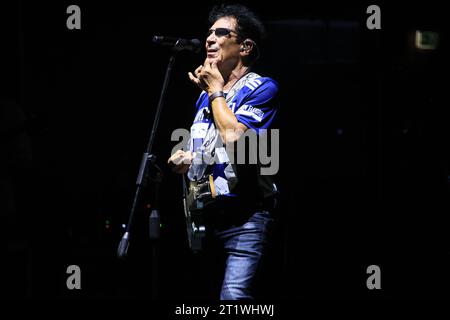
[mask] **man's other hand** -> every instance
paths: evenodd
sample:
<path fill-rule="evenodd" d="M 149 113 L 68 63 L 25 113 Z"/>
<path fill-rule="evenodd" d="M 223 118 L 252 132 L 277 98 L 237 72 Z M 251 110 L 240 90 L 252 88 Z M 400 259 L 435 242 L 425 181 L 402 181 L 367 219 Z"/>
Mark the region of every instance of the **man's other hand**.
<path fill-rule="evenodd" d="M 173 167 L 172 170 L 176 173 L 183 174 L 187 172 L 192 162 L 193 156 L 191 152 L 189 151 L 185 152 L 181 150 L 177 150 L 168 160 L 167 163 Z"/>

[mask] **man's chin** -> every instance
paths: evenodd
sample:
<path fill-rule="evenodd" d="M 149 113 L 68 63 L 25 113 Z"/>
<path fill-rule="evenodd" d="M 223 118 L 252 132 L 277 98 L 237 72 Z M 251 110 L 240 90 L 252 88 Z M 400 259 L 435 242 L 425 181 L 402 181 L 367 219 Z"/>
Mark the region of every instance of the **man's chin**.
<path fill-rule="evenodd" d="M 219 58 L 207 58 L 208 63 L 213 64 L 211 63 L 216 62 L 218 66 L 220 63 L 220 62 Z"/>

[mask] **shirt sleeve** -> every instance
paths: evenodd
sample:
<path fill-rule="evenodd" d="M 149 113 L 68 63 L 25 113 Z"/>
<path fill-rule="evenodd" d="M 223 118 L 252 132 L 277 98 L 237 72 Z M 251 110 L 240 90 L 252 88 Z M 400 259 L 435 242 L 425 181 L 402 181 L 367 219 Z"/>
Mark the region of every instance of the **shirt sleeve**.
<path fill-rule="evenodd" d="M 274 121 L 278 111 L 279 106 L 278 97 L 278 84 L 273 80 L 269 78 L 260 78 L 249 82 L 246 86 L 245 89 L 249 91 L 247 96 L 242 101 L 241 105 L 235 112 L 236 119 L 250 129 L 254 129 L 257 133 L 261 129 L 269 129 Z"/>

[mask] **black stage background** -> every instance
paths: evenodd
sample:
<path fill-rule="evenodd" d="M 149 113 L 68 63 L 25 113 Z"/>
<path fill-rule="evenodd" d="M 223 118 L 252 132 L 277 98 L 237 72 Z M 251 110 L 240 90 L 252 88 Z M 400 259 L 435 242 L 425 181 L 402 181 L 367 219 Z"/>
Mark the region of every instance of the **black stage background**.
<path fill-rule="evenodd" d="M 3 274 L 12 284 L 2 288 L 2 297 L 37 299 L 155 298 L 179 301 L 214 299 L 203 292 L 210 276 L 202 271 L 202 259 L 194 257 L 187 249 L 179 179 L 165 164 L 174 144 L 169 138 L 175 128 L 189 128 L 193 104 L 200 92 L 188 80 L 187 73 L 203 62 L 203 54 L 179 53 L 153 150 L 165 172 L 161 193 L 162 235 L 158 260 L 152 258 L 152 244 L 147 237 L 148 209 L 140 212 L 136 237 L 125 262 L 114 257 L 131 205 L 138 168 L 149 135 L 170 51 L 151 44 L 153 34 L 204 39 L 207 14 L 213 3 L 130 2 L 71 1 L 2 3 L 2 74 L 3 80 L 1 130 L 1 214 L 8 245 L 8 270 Z M 366 29 L 367 3 L 289 2 L 245 2 L 265 20 L 270 37 L 264 48 L 258 71 L 279 81 L 282 93 L 281 126 L 281 175 L 282 208 L 270 279 L 267 283 L 268 298 L 284 300 L 318 298 L 448 298 L 450 255 L 447 220 L 449 192 L 448 120 L 443 99 L 447 82 L 443 64 L 447 45 L 443 7 L 434 2 L 381 4 L 381 30 Z M 416 29 L 441 32 L 440 47 L 435 51 L 415 50 L 412 37 Z M 66 286 L 66 267 L 75 264 L 82 269 L 82 289 L 70 291 Z M 66 8 L 73 3 L 81 6 L 81 30 L 66 29 Z M 374 264 L 380 266 L 382 290 L 367 290 L 367 267 Z M 156 284 L 152 279 L 152 271 L 159 271 Z M 156 260 L 159 270 L 153 269 Z"/>

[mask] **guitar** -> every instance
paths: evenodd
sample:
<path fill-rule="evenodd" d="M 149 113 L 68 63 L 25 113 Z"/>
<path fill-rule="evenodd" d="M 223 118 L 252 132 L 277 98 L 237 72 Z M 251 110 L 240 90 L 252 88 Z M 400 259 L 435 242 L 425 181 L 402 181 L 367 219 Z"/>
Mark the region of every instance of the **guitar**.
<path fill-rule="evenodd" d="M 182 175 L 183 187 L 183 202 L 186 224 L 189 248 L 194 252 L 198 252 L 202 250 L 202 241 L 206 234 L 206 228 L 203 220 L 204 210 L 206 206 L 214 201 L 216 197 L 216 192 L 212 175 L 209 175 L 197 181 L 189 181 L 189 190 L 187 187 L 186 179 L 184 175 Z"/>

